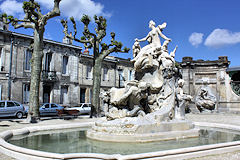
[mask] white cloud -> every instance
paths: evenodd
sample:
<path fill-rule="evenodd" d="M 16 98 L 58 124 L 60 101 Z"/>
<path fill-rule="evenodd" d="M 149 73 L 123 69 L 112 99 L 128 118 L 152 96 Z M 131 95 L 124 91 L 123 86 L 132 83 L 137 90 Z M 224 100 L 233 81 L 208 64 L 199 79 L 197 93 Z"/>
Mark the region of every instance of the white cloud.
<path fill-rule="evenodd" d="M 7 13 L 8 15 L 19 16 L 19 14 L 23 14 L 22 3 L 20 2 L 15 1 L 17 0 L 6 0 L 2 2 L 0 6 L 0 9 L 2 13 Z"/>
<path fill-rule="evenodd" d="M 197 46 L 202 43 L 203 39 L 203 35 L 205 34 L 201 33 L 199 33 L 195 32 L 191 34 L 189 38 L 189 42 L 195 47 L 199 47 Z"/>
<path fill-rule="evenodd" d="M 111 14 L 103 11 L 104 9 L 104 5 L 95 2 L 91 0 L 62 0 L 60 3 L 60 5 L 61 15 L 65 17 L 70 17 L 72 16 L 77 19 L 80 20 L 83 14 L 86 14 L 92 17 L 95 15 L 101 15 L 105 17 L 111 17 Z M 52 9 L 54 4 L 52 0 L 35 0 L 38 2 L 43 6 L 50 10 L 51 9 Z"/>
<path fill-rule="evenodd" d="M 230 45 L 240 43 L 240 32 L 236 32 L 234 33 L 226 29 L 216 29 L 206 38 L 208 39 L 206 39 L 204 44 L 209 47 L 218 48 L 228 45 Z"/>

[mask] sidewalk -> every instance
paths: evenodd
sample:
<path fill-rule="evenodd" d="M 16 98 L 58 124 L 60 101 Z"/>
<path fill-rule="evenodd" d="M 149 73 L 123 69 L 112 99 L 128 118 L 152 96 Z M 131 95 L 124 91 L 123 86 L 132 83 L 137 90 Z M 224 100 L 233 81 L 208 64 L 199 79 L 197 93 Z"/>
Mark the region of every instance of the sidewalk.
<path fill-rule="evenodd" d="M 0 121 L 0 132 L 7 130 L 21 128 L 29 126 L 38 126 L 47 125 L 62 124 L 66 124 L 84 122 L 91 122 L 97 119 L 90 119 L 86 117 L 79 117 L 79 118 L 67 120 L 59 119 L 45 119 L 35 124 L 24 124 L 21 120 L 13 121 Z M 240 125 L 240 115 L 234 114 L 215 114 L 208 113 L 210 114 L 187 114 L 186 117 L 188 119 L 195 122 L 205 122 L 222 123 L 236 125 Z M 229 153 L 217 155 L 190 159 L 193 160 L 240 160 L 240 151 L 238 152 Z M 0 153 L 0 159 L 3 160 L 15 160 L 12 158 L 7 156 Z"/>

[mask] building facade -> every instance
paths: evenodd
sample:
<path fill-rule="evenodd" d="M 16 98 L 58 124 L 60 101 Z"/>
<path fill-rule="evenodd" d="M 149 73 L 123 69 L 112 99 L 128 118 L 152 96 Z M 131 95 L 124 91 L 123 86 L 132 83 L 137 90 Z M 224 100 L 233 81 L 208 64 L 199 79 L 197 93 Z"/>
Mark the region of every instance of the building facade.
<path fill-rule="evenodd" d="M 93 58 L 88 51 L 82 53 L 82 48 L 71 44 L 72 42 L 65 38 L 64 38 L 62 43 L 45 39 L 44 42 L 44 51 L 40 88 L 40 98 L 39 96 L 40 103 L 52 102 L 60 104 L 64 106 L 71 106 L 78 105 L 81 103 L 91 103 L 92 83 L 92 74 Z M 8 31 L 8 26 L 2 23 L 0 25 L 0 99 L 3 100 L 9 99 L 18 101 L 24 104 L 28 104 L 29 102 L 30 83 L 31 71 L 31 60 L 32 52 L 29 46 L 33 43 L 33 37 L 26 35 Z M 129 60 L 109 56 L 104 60 L 101 76 L 102 74 L 102 82 L 101 80 L 102 91 L 113 87 L 123 87 L 124 83 L 124 80 L 129 80 L 133 72 L 132 71 L 133 67 Z"/>
<path fill-rule="evenodd" d="M 192 57 L 183 57 L 181 64 L 183 78 L 185 81 L 184 91 L 195 98 L 200 87 L 203 86 L 203 83 L 208 83 L 206 84 L 209 88 L 210 87 L 217 99 L 217 103 L 216 108 L 219 112 L 239 112 L 240 110 L 240 98 L 233 89 L 233 85 L 231 86 L 233 80 L 229 73 L 231 73 L 231 70 L 229 70 L 229 66 L 230 62 L 229 62 L 227 57 L 225 56 L 220 56 L 217 60 L 209 61 L 197 60 L 193 60 Z M 234 82 L 239 84 L 240 79 L 234 78 Z M 233 73 L 237 73 L 239 72 L 235 72 Z"/>
<path fill-rule="evenodd" d="M 75 103 L 80 103 L 79 98 L 79 79 L 78 81 L 79 56 L 81 52 L 81 48 L 73 45 L 62 43 L 57 42 L 49 40 L 44 40 L 44 47 L 43 54 L 44 52 L 40 88 L 40 103 L 53 102 L 65 105 L 69 105 Z M 24 104 L 28 104 L 29 100 L 30 83 L 31 71 L 31 60 L 32 52 L 29 46 L 33 43 L 33 37 L 9 31 L 5 28 L 0 29 L 0 64 L 1 68 L 0 73 L 0 99 L 4 100 L 9 99 L 18 101 Z"/>
<path fill-rule="evenodd" d="M 119 88 L 124 87 L 124 82 L 133 79 L 133 65 L 130 61 L 130 59 L 125 59 L 114 57 L 109 56 L 105 58 L 105 59 L 102 66 L 101 77 L 101 91 L 110 89 L 110 88 L 114 87 Z M 92 75 L 93 71 L 93 57 L 87 54 L 82 54 L 80 59 L 79 66 L 79 73 L 80 94 L 80 102 L 83 103 L 89 103 L 91 102 L 92 92 L 92 87 L 93 79 Z"/>

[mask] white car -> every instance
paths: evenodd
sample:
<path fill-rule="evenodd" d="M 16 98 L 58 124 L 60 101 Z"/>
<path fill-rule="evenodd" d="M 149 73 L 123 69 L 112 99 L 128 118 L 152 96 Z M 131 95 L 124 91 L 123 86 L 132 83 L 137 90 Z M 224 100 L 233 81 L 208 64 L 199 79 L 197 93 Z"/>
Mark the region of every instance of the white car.
<path fill-rule="evenodd" d="M 66 108 L 63 110 L 78 110 L 79 112 L 79 114 L 90 114 L 91 110 L 91 103 L 81 103 L 80 106 L 70 107 L 71 108 Z"/>

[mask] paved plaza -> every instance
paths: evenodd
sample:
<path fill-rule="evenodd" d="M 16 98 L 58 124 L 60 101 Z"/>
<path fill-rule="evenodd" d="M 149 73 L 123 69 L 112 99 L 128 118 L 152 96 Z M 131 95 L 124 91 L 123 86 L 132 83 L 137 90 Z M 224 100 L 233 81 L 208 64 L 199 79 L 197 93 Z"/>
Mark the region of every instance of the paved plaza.
<path fill-rule="evenodd" d="M 24 121 L 20 120 L 6 121 L 0 121 L 0 132 L 8 130 L 22 128 L 28 126 L 34 126 L 39 125 L 39 126 L 59 124 L 66 124 L 84 122 L 91 122 L 97 120 L 95 119 L 90 119 L 87 117 L 79 117 L 79 118 L 67 120 L 61 119 L 45 119 L 36 124 L 25 124 Z M 220 114 L 214 113 L 209 113 L 207 114 L 188 114 L 187 113 L 186 118 L 195 122 L 205 122 L 220 123 L 236 125 L 240 125 L 240 114 L 228 114 L 218 113 Z M 193 160 L 236 160 L 240 159 L 240 150 L 239 152 L 235 152 L 222 154 L 218 155 L 208 156 L 197 158 L 190 159 Z M 0 159 L 3 160 L 14 160 L 14 159 L 5 155 L 1 154 L 0 155 Z"/>

